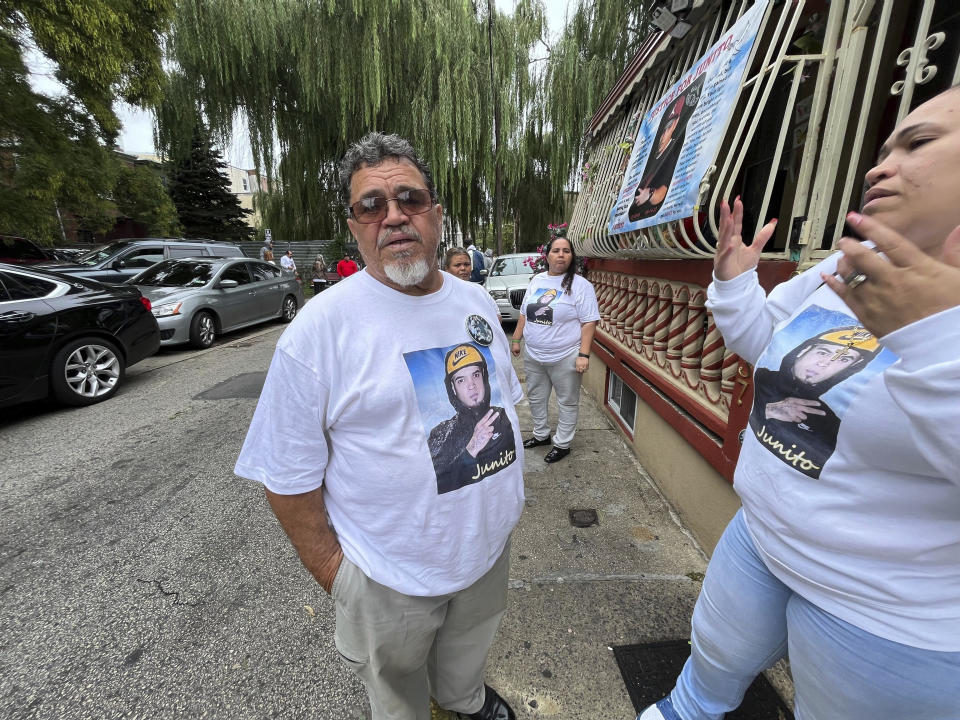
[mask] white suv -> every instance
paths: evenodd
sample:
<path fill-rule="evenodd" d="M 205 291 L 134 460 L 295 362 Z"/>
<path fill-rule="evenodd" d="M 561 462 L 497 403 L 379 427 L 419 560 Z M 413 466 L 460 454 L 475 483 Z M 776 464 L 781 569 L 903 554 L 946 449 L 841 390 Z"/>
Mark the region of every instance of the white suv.
<path fill-rule="evenodd" d="M 536 253 L 519 253 L 503 255 L 495 258 L 485 280 L 484 286 L 497 304 L 502 322 L 516 322 L 519 317 L 519 308 L 537 262 L 542 257 Z"/>

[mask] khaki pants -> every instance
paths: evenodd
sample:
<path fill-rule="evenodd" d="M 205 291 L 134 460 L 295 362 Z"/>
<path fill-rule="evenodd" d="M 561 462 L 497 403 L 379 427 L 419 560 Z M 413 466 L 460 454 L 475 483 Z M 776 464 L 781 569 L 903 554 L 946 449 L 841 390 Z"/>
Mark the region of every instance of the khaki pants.
<path fill-rule="evenodd" d="M 420 597 L 404 595 L 368 579 L 358 567 L 344 558 L 332 585 L 332 595 L 336 603 L 335 645 L 344 663 L 364 681 L 371 704 L 373 720 L 430 720 L 429 697 L 433 696 L 441 707 L 465 714 L 478 712 L 484 701 L 484 672 L 487 655 L 505 610 L 510 548 L 509 541 L 501 556 L 487 573 L 471 586 L 456 593 L 434 597 Z"/>

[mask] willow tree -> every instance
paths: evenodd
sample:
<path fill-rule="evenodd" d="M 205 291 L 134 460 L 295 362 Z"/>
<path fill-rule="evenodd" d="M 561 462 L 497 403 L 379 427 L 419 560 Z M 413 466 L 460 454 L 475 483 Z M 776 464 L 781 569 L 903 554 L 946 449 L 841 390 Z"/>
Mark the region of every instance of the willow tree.
<path fill-rule="evenodd" d="M 189 127 L 199 112 L 222 139 L 229 137 L 236 117 L 245 119 L 255 162 L 272 189 L 259 208 L 275 237 L 283 239 L 332 238 L 344 229 L 344 215 L 337 194 L 336 163 L 349 144 L 371 129 L 397 133 L 410 139 L 431 165 L 446 212 L 465 233 L 473 233 L 488 220 L 499 166 L 505 198 L 510 198 L 529 167 L 530 120 L 538 117 L 538 78 L 530 72 L 531 52 L 544 33 L 542 0 L 520 0 L 511 15 L 497 13 L 491 24 L 488 3 L 468 0 L 332 0 L 248 2 L 237 0 L 180 0 L 169 47 L 171 65 L 165 101 L 158 115 L 158 140 L 168 153 L 176 153 L 179 140 L 190 135 Z M 559 210 L 568 167 L 554 175 L 553 201 Z M 500 143 L 494 143 L 493 107 L 499 105 Z"/>
<path fill-rule="evenodd" d="M 551 129 L 555 141 L 549 145 L 549 162 L 552 167 L 572 168 L 579 160 L 588 122 L 652 30 L 649 24 L 649 10 L 653 3 L 649 0 L 623 0 L 619 2 L 596 2 L 592 0 L 578 0 L 565 25 L 562 35 L 552 48 L 543 79 L 543 98 L 537 107 L 541 113 L 540 122 Z"/>

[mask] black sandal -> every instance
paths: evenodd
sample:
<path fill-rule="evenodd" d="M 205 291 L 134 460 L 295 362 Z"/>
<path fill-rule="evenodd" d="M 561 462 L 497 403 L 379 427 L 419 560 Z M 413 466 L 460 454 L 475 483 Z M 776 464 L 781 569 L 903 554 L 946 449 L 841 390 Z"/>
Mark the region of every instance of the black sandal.
<path fill-rule="evenodd" d="M 482 707 L 478 712 L 467 715 L 466 714 L 458 713 L 459 718 L 467 720 L 516 720 L 515 713 L 506 701 L 494 690 L 489 685 L 484 685 L 485 692 L 484 703 Z"/>

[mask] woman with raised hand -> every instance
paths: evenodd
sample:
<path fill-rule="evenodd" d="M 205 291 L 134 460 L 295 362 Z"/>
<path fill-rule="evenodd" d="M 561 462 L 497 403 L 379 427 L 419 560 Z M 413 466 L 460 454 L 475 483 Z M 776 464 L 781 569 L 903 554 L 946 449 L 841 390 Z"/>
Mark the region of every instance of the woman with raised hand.
<path fill-rule="evenodd" d="M 513 355 L 520 355 L 522 341 L 526 343 L 523 357 L 527 395 L 534 424 L 533 435 L 524 442 L 525 449 L 553 443 L 552 449 L 545 455 L 544 462 L 553 463 L 567 456 L 576 430 L 582 374 L 588 369 L 592 342 L 597 323 L 600 317 L 593 285 L 576 272 L 577 258 L 571 242 L 566 237 L 559 236 L 552 239 L 546 248 L 547 271 L 536 275 L 531 279 L 520 308 L 521 312 L 511 342 Z M 548 423 L 548 404 L 552 389 L 556 392 L 559 414 L 556 431 L 551 435 Z"/>
<path fill-rule="evenodd" d="M 691 654 L 671 694 L 642 712 L 639 720 L 718 720 L 737 706 L 756 675 L 789 654 L 798 720 L 956 720 L 960 715 L 960 210 L 957 169 L 960 165 L 960 92 L 955 87 L 909 113 L 882 148 L 877 164 L 865 175 L 869 186 L 861 212 L 848 214 L 848 222 L 866 242 L 842 238 L 839 252 L 765 295 L 755 272 L 763 247 L 775 230 L 773 220 L 746 246 L 740 237 L 743 207 L 738 198 L 731 210 L 724 202 L 708 304 L 729 348 L 754 365 L 755 399 L 734 478 L 743 506 L 726 529 L 711 559 L 692 620 Z"/>

